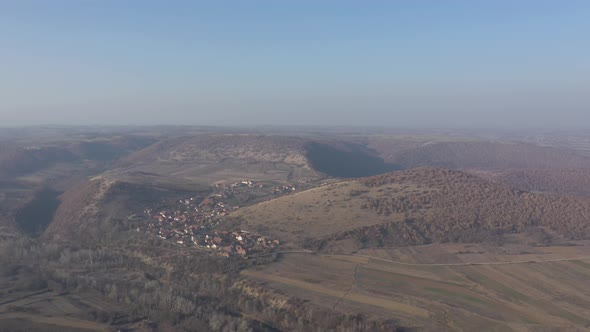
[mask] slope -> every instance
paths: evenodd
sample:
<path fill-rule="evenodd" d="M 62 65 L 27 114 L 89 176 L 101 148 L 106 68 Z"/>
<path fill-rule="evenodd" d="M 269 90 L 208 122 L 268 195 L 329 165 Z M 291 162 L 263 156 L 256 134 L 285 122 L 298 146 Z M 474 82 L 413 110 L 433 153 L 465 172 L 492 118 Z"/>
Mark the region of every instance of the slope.
<path fill-rule="evenodd" d="M 385 161 L 398 165 L 405 169 L 421 166 L 441 167 L 455 169 L 521 169 L 525 168 L 548 169 L 590 169 L 590 158 L 578 154 L 572 150 L 538 146 L 533 144 L 489 141 L 456 141 L 428 140 L 423 138 L 419 140 L 381 139 L 369 140 L 368 146 L 376 150 Z"/>
<path fill-rule="evenodd" d="M 586 169 L 526 169 L 522 170 L 479 171 L 474 171 L 474 174 L 490 180 L 507 184 L 516 189 L 535 192 L 545 192 L 590 197 L 590 170 Z"/>
<path fill-rule="evenodd" d="M 246 179 L 257 180 L 269 180 L 282 181 L 305 178 L 317 178 L 319 174 L 310 167 L 305 156 L 305 140 L 300 138 L 273 136 L 254 135 L 222 134 L 203 134 L 164 140 L 131 155 L 121 161 L 118 168 L 108 173 L 114 176 L 136 172 L 150 173 L 189 179 L 198 179 L 205 183 L 211 183 L 217 181 L 234 181 Z"/>
<path fill-rule="evenodd" d="M 590 201 L 582 198 L 524 192 L 459 171 L 433 168 L 419 168 L 412 170 L 335 183 L 262 203 L 242 209 L 234 214 L 240 225 L 265 231 L 270 235 L 297 245 L 318 246 L 334 245 L 344 240 L 355 243 L 351 248 L 358 247 L 394 245 L 412 245 L 436 242 L 480 242 L 498 235 L 524 232 L 534 228 L 544 236 L 538 236 L 546 241 L 564 239 L 590 239 Z"/>

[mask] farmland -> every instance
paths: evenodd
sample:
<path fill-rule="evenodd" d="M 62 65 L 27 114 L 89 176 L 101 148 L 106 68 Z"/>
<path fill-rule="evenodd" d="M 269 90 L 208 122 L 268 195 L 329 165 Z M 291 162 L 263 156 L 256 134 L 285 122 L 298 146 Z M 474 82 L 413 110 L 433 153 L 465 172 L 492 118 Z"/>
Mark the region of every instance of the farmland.
<path fill-rule="evenodd" d="M 479 329 L 503 331 L 536 331 L 553 328 L 581 331 L 590 326 L 590 283 L 590 251 L 587 246 L 527 248 L 531 253 L 523 253 L 523 247 L 510 247 L 502 254 L 493 248 L 477 245 L 457 245 L 449 244 L 411 247 L 392 249 L 366 249 L 352 255 L 283 255 L 279 261 L 263 268 L 244 271 L 242 275 L 284 292 L 297 293 L 305 299 L 345 312 L 365 312 L 385 318 L 393 318 L 405 326 L 433 329 L 443 329 L 472 330 Z"/>

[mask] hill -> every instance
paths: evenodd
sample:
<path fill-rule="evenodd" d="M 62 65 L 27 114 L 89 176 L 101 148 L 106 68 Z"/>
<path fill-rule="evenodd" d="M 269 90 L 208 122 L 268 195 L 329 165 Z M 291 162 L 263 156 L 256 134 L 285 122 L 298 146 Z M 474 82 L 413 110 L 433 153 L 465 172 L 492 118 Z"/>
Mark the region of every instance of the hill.
<path fill-rule="evenodd" d="M 590 197 L 590 170 L 584 169 L 527 169 L 523 170 L 484 171 L 474 171 L 475 174 L 493 181 L 505 183 L 516 189 L 534 192 L 545 192 Z"/>
<path fill-rule="evenodd" d="M 104 163 L 111 162 L 136 150 L 141 149 L 154 142 L 152 138 L 146 137 L 124 136 L 116 136 L 108 138 L 98 138 L 90 140 L 74 140 L 46 143 L 41 141 L 34 145 L 22 145 L 6 142 L 0 145 L 0 177 L 12 178 L 48 169 L 62 164 L 74 165 L 81 169 L 89 168 L 97 165 L 87 162 Z"/>
<path fill-rule="evenodd" d="M 240 210 L 234 216 L 241 219 L 240 225 L 267 231 L 272 236 L 299 245 L 323 247 L 347 240 L 355 242 L 351 248 L 373 246 L 398 245 L 414 245 L 438 242 L 481 242 L 499 235 L 524 232 L 535 228 L 541 241 L 549 241 L 553 238 L 578 239 L 590 239 L 590 200 L 575 197 L 532 193 L 513 189 L 506 185 L 496 183 L 459 171 L 434 168 L 420 168 L 412 170 L 346 181 L 324 186 L 251 206 Z"/>
<path fill-rule="evenodd" d="M 354 330 L 363 325 L 374 331 L 395 331 L 398 325 L 389 319 L 377 318 L 336 311 L 277 292 L 239 275 L 239 271 L 249 266 L 268 263 L 273 257 L 254 258 L 250 260 L 232 256 L 225 258 L 206 249 L 186 246 L 151 235 L 137 232 L 129 216 L 130 211 L 142 211 L 147 206 L 153 206 L 157 210 L 178 202 L 179 198 L 196 193 L 115 180 L 104 177 L 96 177 L 73 188 L 60 196 L 61 203 L 51 224 L 39 241 L 31 242 L 17 240 L 0 244 L 0 287 L 10 290 L 6 303 L 14 305 L 0 305 L 1 324 L 17 324 L 8 318 L 18 318 L 29 324 L 36 323 L 33 315 L 17 314 L 23 312 L 34 312 L 50 317 L 47 321 L 59 325 L 78 323 L 101 328 L 107 323 L 113 328 L 147 330 L 224 330 L 235 331 L 248 330 L 263 331 Z M 33 305 L 21 299 L 29 297 L 47 303 L 58 304 L 67 308 L 56 312 L 51 305 Z M 19 274 L 25 285 L 15 282 L 13 276 Z M 69 303 L 85 303 L 78 311 Z M 37 281 L 46 279 L 51 282 L 51 286 L 46 283 L 37 285 Z M 28 272 L 18 266 L 25 265 L 34 267 Z"/>
<path fill-rule="evenodd" d="M 16 146 L 6 146 L 0 147 L 0 177 L 13 177 L 37 171 L 54 165 L 61 162 L 73 162 L 77 159 L 75 155 L 66 149 L 58 147 L 46 147 L 24 148 L 20 148 Z"/>
<path fill-rule="evenodd" d="M 116 177 L 125 174 L 136 172 L 150 173 L 194 180 L 199 179 L 206 183 L 221 181 L 233 181 L 246 179 L 284 182 L 300 180 L 317 179 L 327 176 L 343 178 L 355 178 L 375 175 L 393 171 L 425 166 L 455 169 L 499 170 L 532 168 L 539 169 L 590 169 L 590 159 L 567 149 L 543 147 L 532 144 L 460 139 L 451 137 L 391 137 L 346 135 L 342 136 L 327 136 L 315 135 L 299 136 L 207 133 L 166 139 L 123 158 L 109 174 Z"/>
<path fill-rule="evenodd" d="M 311 168 L 305 156 L 305 140 L 300 138 L 259 135 L 221 134 L 202 134 L 164 140 L 122 159 L 118 168 L 111 171 L 111 175 L 116 176 L 132 172 L 143 172 L 189 179 L 198 179 L 205 183 L 211 183 L 217 181 L 234 181 L 246 179 L 257 180 L 272 180 L 283 181 L 306 178 L 318 178 L 318 173 Z"/>
<path fill-rule="evenodd" d="M 269 265 L 242 271 L 242 275 L 269 288 L 336 311 L 361 313 L 373 319 L 393 319 L 398 325 L 421 331 L 489 330 L 494 331 L 584 331 L 590 324 L 588 307 L 590 298 L 584 290 L 588 285 L 590 250 L 590 200 L 584 198 L 522 191 L 460 171 L 435 168 L 418 168 L 412 170 L 338 182 L 244 208 L 233 214 L 237 227 L 257 230 L 283 241 L 283 255 Z"/>
<path fill-rule="evenodd" d="M 399 167 L 385 162 L 376 152 L 359 143 L 336 138 L 296 137 L 273 135 L 243 134 L 200 134 L 164 140 L 135 153 L 121 160 L 119 167 L 109 173 L 115 176 L 136 172 L 142 172 L 191 179 L 198 179 L 210 183 L 217 181 L 233 181 L 246 179 L 283 182 L 301 180 L 318 179 L 327 176 L 348 178 L 374 175 L 398 169 Z"/>
<path fill-rule="evenodd" d="M 43 235 L 45 239 L 64 240 L 77 242 L 84 241 L 91 243 L 99 239 L 116 239 L 119 231 L 128 229 L 127 218 L 131 213 L 139 213 L 148 206 L 154 206 L 165 205 L 187 195 L 187 192 L 193 194 L 202 191 L 208 191 L 208 186 L 193 186 L 189 192 L 185 187 L 180 189 L 166 185 L 162 186 L 153 186 L 145 184 L 115 180 L 100 176 L 79 183 L 62 194 L 59 198 L 60 203 L 55 212 L 51 221 Z"/>
<path fill-rule="evenodd" d="M 435 139 L 431 140 L 422 138 L 413 140 L 403 139 L 370 139 L 367 144 L 371 148 L 377 151 L 385 161 L 399 166 L 404 169 L 408 169 L 421 166 L 426 166 L 456 169 L 522 169 L 526 168 L 547 169 L 590 169 L 590 158 L 578 154 L 572 150 L 541 146 L 525 143 L 513 143 L 490 141 L 443 141 Z"/>

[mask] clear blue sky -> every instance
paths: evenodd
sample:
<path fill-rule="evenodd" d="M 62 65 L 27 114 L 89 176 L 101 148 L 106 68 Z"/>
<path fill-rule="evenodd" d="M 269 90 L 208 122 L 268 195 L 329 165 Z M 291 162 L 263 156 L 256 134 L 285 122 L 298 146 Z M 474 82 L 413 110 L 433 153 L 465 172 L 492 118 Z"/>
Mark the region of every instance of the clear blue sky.
<path fill-rule="evenodd" d="M 409 126 L 590 126 L 590 1 L 464 0 L 351 1 L 335 0 L 252 1 L 42 0 L 7 0 L 0 2 L 0 116 L 3 125 L 38 124 L 165 124 L 226 125 L 289 124 Z"/>

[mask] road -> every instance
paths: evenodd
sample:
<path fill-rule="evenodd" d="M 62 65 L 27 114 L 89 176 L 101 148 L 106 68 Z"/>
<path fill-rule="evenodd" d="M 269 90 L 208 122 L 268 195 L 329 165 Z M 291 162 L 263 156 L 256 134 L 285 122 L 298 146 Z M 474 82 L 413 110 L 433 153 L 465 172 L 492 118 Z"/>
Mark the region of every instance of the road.
<path fill-rule="evenodd" d="M 390 263 L 399 265 L 412 266 L 465 266 L 488 265 L 503 265 L 541 263 L 586 260 L 590 260 L 590 256 L 579 256 L 573 257 L 542 260 L 534 260 L 534 259 L 514 261 L 503 261 L 481 262 L 444 263 L 411 263 L 392 260 L 377 257 L 368 255 L 356 254 L 322 254 L 309 250 L 302 249 L 304 250 L 298 250 L 280 251 L 276 254 L 315 254 L 326 257 L 335 256 L 348 256 L 361 257 Z"/>
<path fill-rule="evenodd" d="M 552 259 L 544 260 L 531 260 L 509 261 L 480 262 L 464 263 L 410 263 L 404 262 L 385 259 L 367 255 L 353 254 L 348 255 L 351 256 L 362 257 L 371 259 L 400 265 L 413 266 L 464 266 L 487 265 L 505 265 L 518 264 L 541 263 L 558 262 L 567 261 L 586 260 L 590 260 L 590 256 L 585 256 L 565 258 Z"/>

